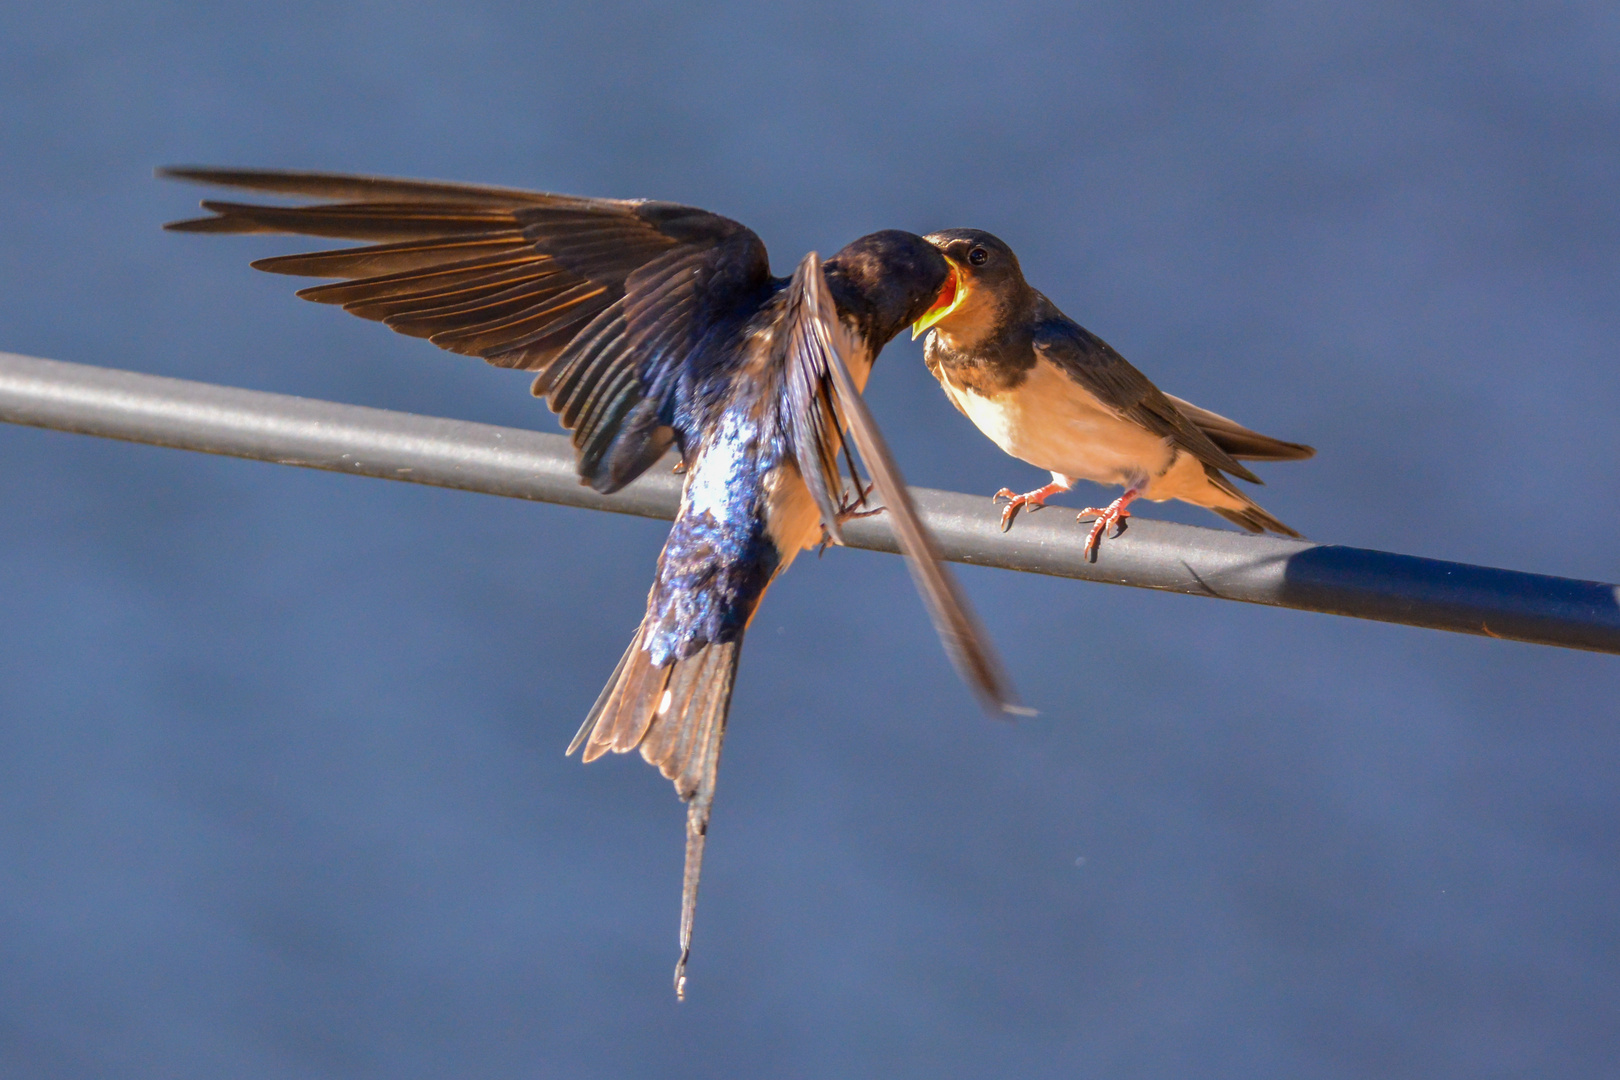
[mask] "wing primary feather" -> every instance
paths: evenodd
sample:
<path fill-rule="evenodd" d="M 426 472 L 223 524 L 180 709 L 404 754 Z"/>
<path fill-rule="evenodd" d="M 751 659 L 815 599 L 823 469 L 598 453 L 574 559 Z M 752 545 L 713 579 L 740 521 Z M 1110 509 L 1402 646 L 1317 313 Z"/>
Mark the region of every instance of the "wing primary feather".
<path fill-rule="evenodd" d="M 513 227 L 517 221 L 508 210 L 426 204 L 417 207 L 397 205 L 334 204 L 304 207 L 272 207 L 204 199 L 201 206 L 218 216 L 212 219 L 195 219 L 166 226 L 170 231 L 241 233 L 289 233 L 330 238 L 384 241 L 485 232 L 495 227 Z"/>
<path fill-rule="evenodd" d="M 278 195 L 335 199 L 375 199 L 435 201 L 449 199 L 490 202 L 496 204 L 542 205 L 554 200 L 571 198 L 520 189 L 449 182 L 423 181 L 310 171 L 233 169 L 190 166 L 169 166 L 154 170 L 159 177 L 209 185 L 259 191 Z"/>
<path fill-rule="evenodd" d="M 1116 413 L 1162 437 L 1166 437 L 1201 460 L 1251 483 L 1261 483 L 1260 479 L 1218 445 L 1143 374 L 1103 340 L 1067 318 L 1061 316 L 1045 323 L 1036 332 L 1034 347 L 1036 354 L 1070 377 Z"/>
<path fill-rule="evenodd" d="M 823 383 L 824 376 L 798 327 L 806 320 L 802 313 L 791 305 L 787 313 L 792 329 L 788 337 L 787 421 L 801 476 L 812 496 L 829 542 L 843 544 L 843 538 L 838 508 L 832 490 L 838 486 L 836 452 L 831 450 L 825 435 L 825 425 L 838 423 L 827 409 Z"/>
<path fill-rule="evenodd" d="M 553 354 L 565 347 L 572 338 L 611 305 L 600 302 L 605 292 L 586 296 L 582 302 L 555 308 L 535 327 L 525 330 L 514 327 L 518 334 L 514 338 L 508 333 L 486 341 L 475 342 L 474 354 L 485 357 L 521 349 Z"/>
<path fill-rule="evenodd" d="M 570 413 L 560 418 L 566 427 L 576 429 L 577 437 L 582 445 L 590 441 L 600 425 L 607 406 L 618 399 L 626 389 L 634 390 L 640 388 L 633 385 L 637 380 L 637 373 L 633 364 L 621 362 L 594 383 L 589 394 L 584 396 Z"/>
<path fill-rule="evenodd" d="M 532 243 L 517 230 L 495 230 L 481 235 L 407 241 L 263 258 L 249 263 L 254 269 L 279 274 L 324 278 L 356 278 L 428 269 L 465 260 L 467 252 L 492 248 L 533 253 Z"/>
<path fill-rule="evenodd" d="M 301 298 L 317 302 L 343 304 L 358 300 L 373 300 L 395 297 L 426 297 L 459 285 L 472 283 L 490 275 L 513 273 L 527 267 L 531 274 L 540 266 L 552 267 L 555 272 L 562 272 L 548 257 L 530 252 L 510 252 L 487 257 L 444 262 L 428 267 L 327 283 L 302 289 L 296 294 Z"/>
<path fill-rule="evenodd" d="M 833 419 L 833 426 L 854 491 L 856 504 L 865 506 L 867 497 L 861 484 L 855 461 L 855 454 L 845 433 L 849 426 L 836 406 L 830 385 L 824 383 L 827 408 L 830 415 Z M 841 479 L 837 472 L 837 450 L 832 455 L 832 470 L 835 483 L 841 484 Z"/>
<path fill-rule="evenodd" d="M 410 293 L 382 293 L 373 297 L 362 296 L 342 302 L 344 310 L 363 318 L 381 320 L 391 317 L 432 320 L 453 326 L 460 316 L 488 308 L 496 304 L 532 304 L 572 283 L 571 276 L 561 283 L 562 274 L 553 268 L 518 267 L 503 271 L 442 282 L 438 287 Z M 305 299 L 321 299 L 300 294 Z"/>
<path fill-rule="evenodd" d="M 825 284 L 818 259 L 813 253 L 800 265 L 807 311 L 804 328 L 830 373 L 850 433 L 887 509 L 890 523 L 945 646 L 957 668 L 989 713 L 1027 715 L 1033 711 L 1019 705 L 992 645 L 918 515 L 904 481 L 842 358 L 848 347 L 845 333 Z"/>
<path fill-rule="evenodd" d="M 482 325 L 501 317 L 530 312 L 535 305 L 548 302 L 560 294 L 581 284 L 571 276 L 557 271 L 526 271 L 521 270 L 485 276 L 441 290 L 429 290 L 420 294 L 379 300 L 376 304 L 398 307 L 397 323 L 438 322 L 445 329 L 457 330 L 465 327 Z"/>
<path fill-rule="evenodd" d="M 526 327 L 548 332 L 551 321 L 571 308 L 586 303 L 607 292 L 607 287 L 586 282 L 548 299 L 545 306 L 535 311 L 525 310 L 519 313 L 433 335 L 430 339 L 435 344 L 447 349 L 477 354 L 484 350 L 503 345 L 514 346 Z"/>
<path fill-rule="evenodd" d="M 622 318 L 622 302 L 608 307 L 597 319 L 598 324 L 586 328 L 566 351 L 549 366 L 535 384 L 536 396 L 545 395 L 553 412 L 560 413 L 571 398 L 574 389 L 587 370 L 606 356 L 616 352 L 623 343 L 626 327 Z"/>

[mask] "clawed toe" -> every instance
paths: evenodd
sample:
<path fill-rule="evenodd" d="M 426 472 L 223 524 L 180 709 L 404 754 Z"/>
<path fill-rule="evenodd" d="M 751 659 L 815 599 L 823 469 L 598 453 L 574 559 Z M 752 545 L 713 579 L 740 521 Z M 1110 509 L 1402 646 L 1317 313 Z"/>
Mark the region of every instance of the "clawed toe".
<path fill-rule="evenodd" d="M 1116 538 L 1123 534 L 1127 527 L 1127 519 L 1131 516 L 1122 510 L 1117 511 L 1110 508 L 1087 508 L 1079 513 L 1076 520 L 1082 522 L 1089 516 L 1095 516 L 1095 520 L 1088 534 L 1083 550 L 1084 556 L 1095 563 L 1101 541 L 1110 525 L 1117 526 L 1111 538 Z"/>
<path fill-rule="evenodd" d="M 838 510 L 838 518 L 840 522 L 881 512 L 883 508 L 857 512 L 856 507 L 865 506 L 875 487 L 875 481 L 871 481 L 863 488 L 857 488 L 858 494 L 842 500 Z"/>
<path fill-rule="evenodd" d="M 1113 538 L 1117 538 L 1125 532 L 1130 514 L 1126 508 L 1138 493 L 1136 489 L 1131 489 L 1104 508 L 1089 507 L 1079 512 L 1076 520 L 1083 523 L 1089 516 L 1095 519 L 1089 532 L 1083 550 L 1083 555 L 1090 561 L 1096 561 L 1101 542 L 1110 524 L 1116 527 Z"/>
<path fill-rule="evenodd" d="M 1000 489 L 992 498 L 993 503 L 1003 499 L 1007 500 L 1007 505 L 1003 510 L 1000 522 L 1001 532 L 1009 531 L 1013 521 L 1020 509 L 1028 508 L 1031 512 L 1044 508 L 1045 498 L 1064 489 L 1055 485 L 1049 485 L 1040 489 L 1022 494 L 1016 494 L 1007 488 Z"/>
<path fill-rule="evenodd" d="M 870 517 L 885 513 L 888 507 L 880 506 L 864 510 L 854 509 L 865 504 L 875 487 L 875 482 L 869 484 L 856 496 L 842 500 L 835 516 L 837 524 L 841 526 L 851 521 Z M 831 535 L 824 523 L 822 527 L 822 537 L 817 549 L 818 559 L 833 542 Z"/>

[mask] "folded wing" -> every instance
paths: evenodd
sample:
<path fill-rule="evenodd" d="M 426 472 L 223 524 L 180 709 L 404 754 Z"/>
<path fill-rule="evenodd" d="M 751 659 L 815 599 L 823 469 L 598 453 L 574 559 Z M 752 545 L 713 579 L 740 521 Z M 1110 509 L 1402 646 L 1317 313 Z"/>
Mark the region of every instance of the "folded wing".
<path fill-rule="evenodd" d="M 1289 442 L 1260 434 L 1225 417 L 1170 395 L 1164 396 L 1219 447 L 1237 460 L 1272 461 L 1304 460 L 1314 456 L 1315 449 L 1307 445 Z"/>
<path fill-rule="evenodd" d="M 1108 344 L 1069 319 L 1043 324 L 1033 343 L 1038 356 L 1048 361 L 1117 413 L 1193 455 L 1203 463 L 1255 484 L 1262 481 L 1183 412 L 1172 400 Z"/>
<path fill-rule="evenodd" d="M 840 453 L 849 461 L 844 424 L 886 509 L 889 522 L 949 657 L 988 712 L 1026 714 L 1032 711 L 1019 705 L 992 644 L 917 513 L 904 479 L 843 360 L 854 351 L 827 289 L 818 256 L 812 253 L 801 262 L 789 287 L 785 318 L 786 375 L 786 428 L 802 474 L 816 501 L 829 537 L 841 539 L 834 493 L 843 487 L 838 461 Z"/>

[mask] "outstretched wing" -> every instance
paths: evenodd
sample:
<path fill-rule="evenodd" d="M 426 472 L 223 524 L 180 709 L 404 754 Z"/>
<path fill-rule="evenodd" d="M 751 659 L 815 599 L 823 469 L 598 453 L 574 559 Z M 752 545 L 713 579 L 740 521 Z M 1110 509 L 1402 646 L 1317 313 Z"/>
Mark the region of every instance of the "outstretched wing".
<path fill-rule="evenodd" d="M 849 460 L 843 430 L 844 424 L 870 475 L 915 581 L 951 660 L 988 712 L 1026 714 L 1032 711 L 1019 705 L 993 646 L 919 516 L 903 478 L 844 361 L 854 347 L 837 314 L 816 254 L 811 253 L 800 263 L 789 286 L 785 309 L 786 387 L 784 424 L 801 472 L 816 501 L 829 537 L 841 540 L 835 494 L 843 489 L 838 460 L 841 452 Z"/>
<path fill-rule="evenodd" d="M 688 362 L 710 332 L 769 281 L 768 254 L 756 234 L 735 221 L 695 208 L 660 202 L 584 198 L 503 188 L 304 172 L 171 168 L 159 173 L 173 178 L 325 202 L 299 206 L 270 206 L 210 200 L 201 203 L 212 216 L 168 224 L 170 231 L 217 233 L 286 233 L 364 241 L 364 246 L 263 259 L 252 265 L 270 272 L 342 280 L 301 290 L 302 298 L 331 304 L 455 352 L 481 357 L 496 365 L 538 372 L 534 387 L 572 432 L 581 477 L 601 492 L 617 491 L 651 465 L 678 436 L 672 403 Z"/>

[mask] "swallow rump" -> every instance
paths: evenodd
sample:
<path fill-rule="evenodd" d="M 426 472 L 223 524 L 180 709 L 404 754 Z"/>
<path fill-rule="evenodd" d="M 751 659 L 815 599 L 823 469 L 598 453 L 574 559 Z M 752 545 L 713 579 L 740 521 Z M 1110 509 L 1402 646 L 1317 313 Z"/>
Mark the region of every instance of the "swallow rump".
<path fill-rule="evenodd" d="M 1156 502 L 1174 498 L 1203 506 L 1250 531 L 1300 535 L 1256 504 L 1226 474 L 1257 484 L 1262 481 L 1240 462 L 1296 460 L 1312 457 L 1313 448 L 1261 435 L 1217 414 L 1165 394 L 1105 342 L 1068 317 L 1025 281 L 1016 256 L 1001 239 L 980 230 L 952 229 L 927 236 L 951 263 L 951 273 L 931 307 L 913 326 L 913 338 L 929 331 L 924 360 L 952 402 L 1004 451 L 1051 473 L 1052 483 L 1021 495 L 1004 488 L 994 498 L 1008 500 L 1001 521 L 1005 531 L 1021 508 L 1038 509 L 1054 494 L 1068 491 L 1078 479 L 1125 486 L 1125 493 L 1106 507 L 1083 509 L 1079 517 L 1095 517 L 1084 551 L 1094 559 L 1105 530 L 1113 524 L 1123 531 L 1130 503 L 1139 496 Z"/>
<path fill-rule="evenodd" d="M 841 537 L 840 524 L 866 501 L 849 445 L 866 465 L 951 659 L 990 712 L 1020 712 L 995 654 L 923 526 L 860 394 L 878 352 L 899 330 L 922 316 L 950 274 L 947 260 L 919 236 L 885 231 L 856 240 L 823 265 L 812 252 L 789 278 L 772 277 L 762 241 L 742 224 L 699 209 L 657 201 L 595 199 L 500 188 L 303 172 L 173 168 L 162 176 L 320 202 L 289 207 L 204 200 L 211 216 L 169 224 L 169 230 L 208 233 L 287 233 L 365 242 L 361 246 L 264 259 L 252 265 L 270 272 L 339 280 L 298 293 L 494 365 L 537 372 L 533 387 L 572 432 L 580 481 L 605 494 L 624 487 L 675 447 L 686 470 L 681 507 L 661 554 L 641 625 L 568 751 L 584 747 L 583 760 L 636 748 L 671 781 L 689 809 L 676 993 L 683 997 L 695 903 L 720 751 L 743 637 L 768 586 L 805 546 Z M 855 486 L 846 495 L 841 458 Z"/>

